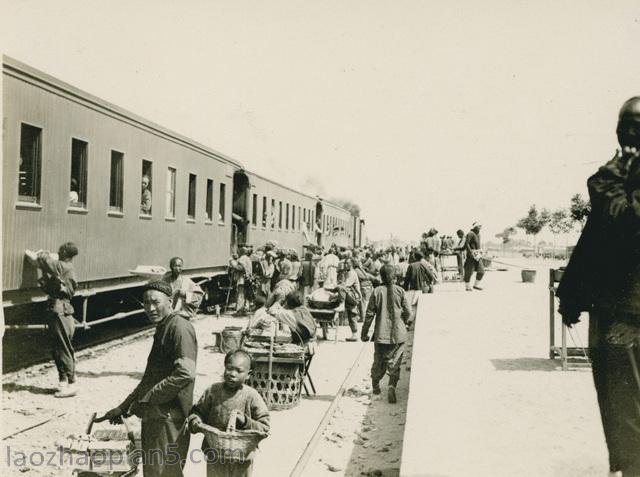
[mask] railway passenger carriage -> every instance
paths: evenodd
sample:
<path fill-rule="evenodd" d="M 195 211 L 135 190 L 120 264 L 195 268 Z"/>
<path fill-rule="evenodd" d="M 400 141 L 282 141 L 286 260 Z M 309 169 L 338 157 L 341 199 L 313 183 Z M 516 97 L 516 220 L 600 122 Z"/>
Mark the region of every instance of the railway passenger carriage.
<path fill-rule="evenodd" d="M 171 256 L 179 255 L 184 258 L 186 275 L 206 278 L 225 273 L 230 251 L 244 243 L 259 246 L 270 240 L 301 252 L 305 244 L 361 245 L 364 221 L 332 203 L 294 190 L 246 170 L 235 160 L 75 88 L 10 58 L 3 57 L 4 144 L 3 157 L 3 302 L 5 307 L 45 299 L 37 288 L 35 270 L 25 264 L 24 249 L 55 249 L 63 242 L 73 240 L 80 247 L 80 254 L 74 261 L 80 283 L 78 295 L 83 296 L 86 316 L 86 298 L 97 293 L 141 285 L 141 279 L 127 272 L 139 265 L 167 265 Z M 144 175 L 150 179 L 151 209 L 148 213 L 141 208 L 141 182 Z"/>

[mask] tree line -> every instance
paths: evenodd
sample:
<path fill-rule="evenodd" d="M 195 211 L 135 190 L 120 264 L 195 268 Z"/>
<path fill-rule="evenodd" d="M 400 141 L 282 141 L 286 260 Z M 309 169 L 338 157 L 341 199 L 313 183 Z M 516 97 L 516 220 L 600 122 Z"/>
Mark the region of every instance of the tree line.
<path fill-rule="evenodd" d="M 552 211 L 545 208 L 538 210 L 537 206 L 534 204 L 529 207 L 527 214 L 523 217 L 513 226 L 506 227 L 502 232 L 495 236 L 502 240 L 503 246 L 511 241 L 511 237 L 517 233 L 517 229 L 522 229 L 526 235 L 532 236 L 535 244 L 537 235 L 547 226 L 554 237 L 554 249 L 556 236 L 562 234 L 567 234 L 579 226 L 581 231 L 584 226 L 588 216 L 591 211 L 591 205 L 588 199 L 584 199 L 580 194 L 576 194 L 571 197 L 568 207 L 562 207 Z"/>

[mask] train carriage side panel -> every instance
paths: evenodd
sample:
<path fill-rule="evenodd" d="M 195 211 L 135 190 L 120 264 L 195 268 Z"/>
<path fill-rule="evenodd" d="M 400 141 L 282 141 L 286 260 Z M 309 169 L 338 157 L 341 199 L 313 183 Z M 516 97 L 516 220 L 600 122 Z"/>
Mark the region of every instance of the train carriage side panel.
<path fill-rule="evenodd" d="M 230 239 L 232 176 L 235 167 L 154 131 L 106 113 L 94 104 L 87 105 L 71 94 L 40 86 L 36 80 L 25 81 L 20 77 L 4 74 L 4 109 L 3 214 L 3 291 L 35 287 L 35 275 L 31 267 L 25 267 L 24 252 L 26 248 L 56 250 L 59 244 L 71 239 L 78 244 L 80 251 L 75 263 L 80 282 L 106 280 L 129 276 L 126 271 L 140 264 L 168 266 L 169 257 L 183 255 L 186 269 L 217 267 L 227 262 Z M 18 200 L 18 173 L 20 158 L 21 128 L 22 123 L 40 128 L 40 173 L 39 204 Z M 73 137 L 87 143 L 86 207 L 69 207 L 69 192 L 71 172 L 71 145 Z M 109 212 L 111 150 L 124 153 L 123 214 Z M 140 186 L 143 159 L 152 162 L 152 213 L 150 219 L 140 217 Z M 165 218 L 166 178 L 168 167 L 176 168 L 175 219 Z M 192 221 L 187 216 L 189 174 L 196 174 L 196 215 Z M 205 220 L 207 179 L 213 179 L 213 220 Z M 225 184 L 225 207 L 223 220 L 218 220 L 221 184 Z"/>

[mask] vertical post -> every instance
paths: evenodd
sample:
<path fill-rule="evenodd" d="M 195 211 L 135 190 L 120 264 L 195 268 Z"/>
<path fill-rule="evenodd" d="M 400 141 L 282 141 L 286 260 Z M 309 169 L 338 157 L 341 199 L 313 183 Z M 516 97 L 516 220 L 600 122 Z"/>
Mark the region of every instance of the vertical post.
<path fill-rule="evenodd" d="M 554 282 L 555 284 L 554 275 L 554 270 L 550 268 L 549 279 L 549 358 L 552 359 L 555 357 L 554 346 L 555 348 L 555 297 Z"/>
<path fill-rule="evenodd" d="M 566 346 L 566 331 L 567 329 L 563 322 L 561 325 L 562 331 L 561 357 L 562 365 L 562 370 L 565 371 L 568 369 L 567 344 Z"/>
<path fill-rule="evenodd" d="M 82 325 L 84 329 L 89 329 L 90 326 L 88 325 L 87 320 L 88 300 L 88 296 L 83 297 L 82 314 Z"/>

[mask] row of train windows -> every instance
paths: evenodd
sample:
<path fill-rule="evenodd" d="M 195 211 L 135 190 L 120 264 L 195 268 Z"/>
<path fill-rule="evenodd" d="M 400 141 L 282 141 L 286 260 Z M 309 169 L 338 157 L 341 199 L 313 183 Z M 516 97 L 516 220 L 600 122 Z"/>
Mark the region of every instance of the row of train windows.
<path fill-rule="evenodd" d="M 41 141 L 42 129 L 23 123 L 21 127 L 20 158 L 18 181 L 18 198 L 20 202 L 28 202 L 38 204 L 40 200 L 41 176 Z M 71 160 L 71 173 L 69 187 L 69 206 L 85 209 L 87 204 L 88 143 L 72 137 Z M 109 211 L 114 212 L 123 212 L 124 172 L 124 154 L 113 149 L 111 153 L 110 168 Z M 140 215 L 151 216 L 152 212 L 153 166 L 151 161 L 143 160 L 140 203 Z M 175 218 L 176 208 L 176 184 L 177 170 L 170 166 L 167 170 L 166 183 L 166 218 Z M 196 220 L 196 193 L 197 175 L 189 174 L 188 181 L 187 218 Z M 205 210 L 205 219 L 213 222 L 213 206 L 214 184 L 212 179 L 207 179 Z M 218 221 L 224 221 L 225 213 L 225 184 L 221 183 L 219 187 L 219 200 Z"/>
<path fill-rule="evenodd" d="M 280 201 L 277 202 L 277 208 L 275 199 L 271 199 L 271 205 L 270 214 L 268 208 L 269 200 L 267 196 L 263 196 L 260 202 L 258 194 L 253 194 L 252 198 L 251 217 L 251 224 L 257 227 L 259 215 L 261 218 L 261 226 L 265 228 L 269 227 L 275 229 L 277 224 L 277 228 L 288 230 L 297 230 L 302 231 L 304 225 L 307 230 L 312 230 L 313 216 L 312 210 Z M 259 205 L 261 201 L 261 215 L 259 212 Z"/>
<path fill-rule="evenodd" d="M 308 231 L 312 231 L 316 230 L 335 235 L 346 235 L 348 232 L 348 222 L 335 217 L 324 215 L 315 228 L 314 223 L 315 215 L 314 211 L 291 204 L 285 203 L 283 215 L 283 202 L 278 200 L 277 209 L 275 199 L 271 199 L 271 212 L 269 215 L 268 204 L 268 197 L 262 196 L 261 219 L 261 224 L 263 228 L 270 227 L 275 230 L 277 224 L 278 228 L 288 230 L 297 230 L 302 231 L 303 226 Z M 259 208 L 259 198 L 258 194 L 253 194 L 252 199 L 252 207 L 251 222 L 253 226 L 258 226 Z"/>

